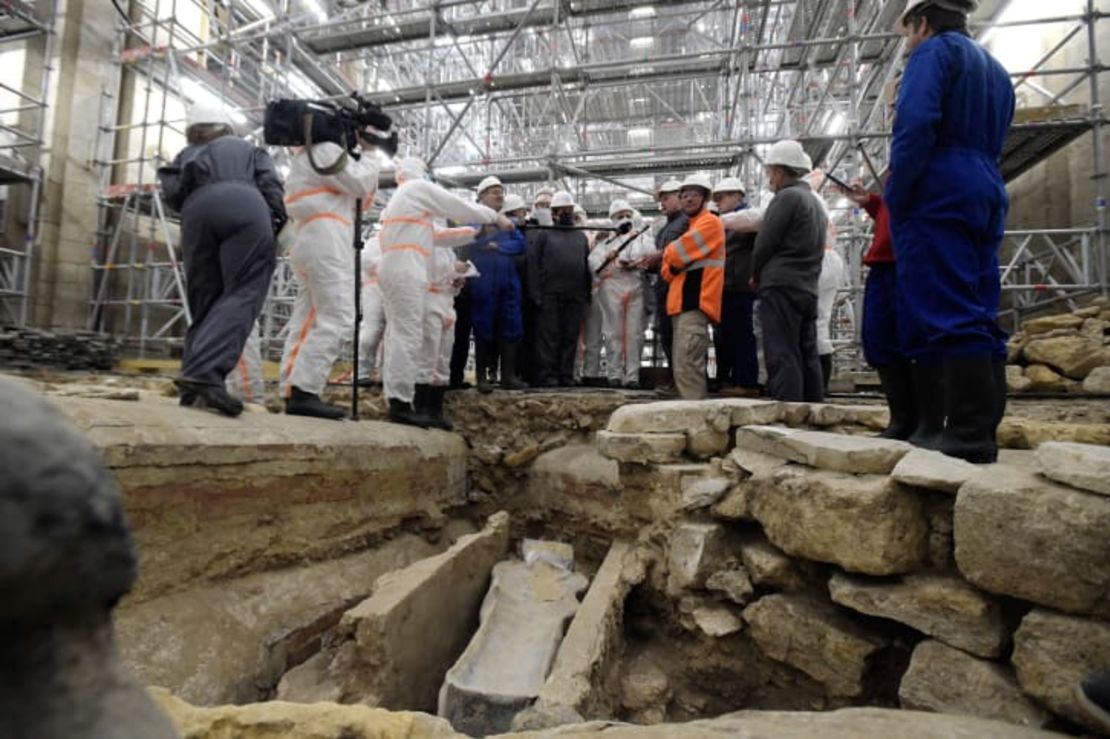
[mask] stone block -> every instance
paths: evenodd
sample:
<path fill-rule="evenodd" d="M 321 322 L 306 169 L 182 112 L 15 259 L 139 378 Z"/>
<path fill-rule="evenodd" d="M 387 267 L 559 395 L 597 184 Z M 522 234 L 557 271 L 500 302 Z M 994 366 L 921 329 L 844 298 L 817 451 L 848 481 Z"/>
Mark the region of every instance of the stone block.
<path fill-rule="evenodd" d="M 641 465 L 621 465 L 620 476 L 621 508 L 638 521 L 666 520 L 673 517 L 682 505 L 682 490 L 711 472 L 711 465 L 702 463 L 660 465 L 649 467 Z"/>
<path fill-rule="evenodd" d="M 1025 347 L 1024 355 L 1031 362 L 1049 365 L 1071 379 L 1082 380 L 1096 367 L 1110 365 L 1110 349 L 1105 349 L 1101 340 L 1084 336 L 1077 335 L 1043 339 L 1034 339 Z"/>
<path fill-rule="evenodd" d="M 866 631 L 854 620 L 835 606 L 808 596 L 793 594 L 774 594 L 762 598 L 744 609 L 743 618 L 749 627 L 748 632 L 764 654 L 771 658 L 795 667 L 824 685 L 831 695 L 851 698 L 863 693 L 863 681 L 870 657 L 886 645 L 884 640 Z"/>
<path fill-rule="evenodd" d="M 606 429 L 611 432 L 629 434 L 656 433 L 684 433 L 689 429 L 708 426 L 727 431 L 731 423 L 732 412 L 727 410 L 721 401 L 711 400 L 690 401 L 675 400 L 647 403 L 623 405 L 616 409 L 610 417 Z"/>
<path fill-rule="evenodd" d="M 1106 344 L 1106 335 L 1110 328 L 1110 321 L 1101 320 L 1095 317 L 1085 319 L 1079 331 L 1080 335 L 1101 341 Z"/>
<path fill-rule="evenodd" d="M 1092 423 L 1088 424 L 1038 421 L 1034 419 L 1008 417 L 1003 420 L 998 429 L 997 439 L 1000 448 L 1013 449 L 1034 449 L 1040 444 L 1046 441 L 1067 441 L 1103 445 L 1110 445 L 1110 424 L 1102 423 Z"/>
<path fill-rule="evenodd" d="M 1026 693 L 1054 712 L 1098 732 L 1101 728 L 1084 711 L 1075 696 L 1075 689 L 1078 682 L 1097 670 L 1105 670 L 1110 663 L 1110 623 L 1066 615 L 1042 609 L 1035 609 L 1026 615 L 1014 636 L 1014 649 L 1011 659 L 1016 671 L 1018 681 Z"/>
<path fill-rule="evenodd" d="M 704 460 L 722 454 L 728 447 L 730 439 L 727 428 L 724 432 L 708 426 L 704 426 L 696 428 L 688 429 L 686 433 L 686 452 L 694 459 Z"/>
<path fill-rule="evenodd" d="M 731 607 L 720 603 L 704 602 L 691 609 L 690 616 L 697 629 L 706 636 L 713 638 L 725 637 L 740 632 L 743 628 L 744 623 Z"/>
<path fill-rule="evenodd" d="M 995 465 L 988 474 L 977 475 L 960 489 L 954 511 L 955 560 L 963 576 L 976 586 L 995 593 L 1004 594 L 1071 612 L 1110 616 L 1110 519 L 1110 498 L 1079 491 L 1047 481 L 1032 472 L 1007 465 Z"/>
<path fill-rule="evenodd" d="M 811 411 L 813 404 L 801 402 L 783 402 L 781 405 L 781 423 L 791 427 L 804 427 L 809 423 Z"/>
<path fill-rule="evenodd" d="M 682 523 L 675 528 L 671 534 L 668 549 L 668 572 L 667 587 L 669 592 L 676 594 L 683 590 L 702 588 L 707 578 L 727 556 L 725 529 L 718 523 Z"/>
<path fill-rule="evenodd" d="M 951 457 L 935 451 L 915 448 L 900 459 L 891 474 L 895 480 L 907 485 L 945 492 L 954 494 L 969 479 L 980 472 L 981 468 L 957 458 Z"/>
<path fill-rule="evenodd" d="M 904 675 L 899 690 L 899 698 L 903 709 L 922 710 L 951 714 L 963 714 L 1004 721 L 1025 726 L 1042 727 L 1049 721 L 1049 715 L 1023 694 L 1012 673 L 1004 666 L 974 657 L 937 641 L 923 641 L 915 647 L 908 669 Z"/>
<path fill-rule="evenodd" d="M 1067 392 L 1069 388 L 1069 383 L 1067 379 L 1046 365 L 1042 364 L 1034 364 L 1025 368 L 1024 375 L 1027 382 L 1025 390 L 1045 392 Z"/>
<path fill-rule="evenodd" d="M 1090 372 L 1084 380 L 1082 387 L 1084 391 L 1091 394 L 1104 395 L 1110 395 L 1110 367 L 1097 367 Z"/>
<path fill-rule="evenodd" d="M 753 583 L 757 586 L 787 591 L 801 590 L 805 585 L 805 578 L 794 561 L 771 543 L 760 533 L 745 534 L 740 544 L 741 558 L 746 572 Z"/>
<path fill-rule="evenodd" d="M 786 438 L 800 432 L 796 430 L 779 426 L 763 426 L 756 425 L 738 428 L 735 437 L 737 449 L 758 453 L 793 462 L 804 462 L 804 457 L 796 450 L 784 444 Z"/>
<path fill-rule="evenodd" d="M 536 558 L 531 562 L 502 561 L 493 568 L 492 582 L 482 604 L 479 628 L 463 653 L 447 673 L 439 695 L 437 715 L 448 719 L 455 729 L 471 735 L 486 735 L 510 730 L 515 715 L 532 704 L 539 694 L 563 637 L 566 626 L 578 608 L 578 596 L 588 584 L 584 576 L 570 571 L 569 567 Z"/>
<path fill-rule="evenodd" d="M 680 461 L 687 442 L 685 434 L 681 433 L 618 433 L 601 430 L 597 432 L 596 438 L 599 452 L 605 457 L 620 462 L 643 464 L 658 464 Z"/>
<path fill-rule="evenodd" d="M 873 476 L 854 476 L 836 472 L 816 471 L 798 474 L 785 469 L 774 475 L 774 484 L 759 487 L 751 510 L 772 543 L 790 555 L 837 564 L 850 571 L 876 575 L 898 574 L 916 569 L 925 559 L 928 527 L 921 501 L 912 491 L 885 477 Z"/>
<path fill-rule="evenodd" d="M 574 550 L 572 545 L 564 542 L 532 539 L 525 538 L 521 543 L 521 558 L 527 563 L 533 563 L 539 561 L 544 561 L 568 571 L 573 570 L 574 558 Z"/>
<path fill-rule="evenodd" d="M 982 657 L 995 658 L 1001 654 L 1007 639 L 1007 633 L 998 603 L 978 591 L 956 576 L 937 574 L 909 574 L 896 581 L 878 581 L 837 573 L 829 581 L 829 591 L 832 601 L 867 615 L 891 619 L 910 626 L 949 645 Z"/>
<path fill-rule="evenodd" d="M 767 477 L 785 465 L 786 461 L 779 457 L 738 447 L 733 449 L 725 460 L 725 464 L 733 466 L 745 477 Z"/>
<path fill-rule="evenodd" d="M 1078 329 L 1085 322 L 1083 317 L 1068 313 L 1063 314 L 1033 318 L 1022 322 L 1022 331 L 1029 335 L 1041 334 L 1049 331 L 1061 329 Z"/>
<path fill-rule="evenodd" d="M 777 401 L 756 399 L 738 398 L 717 401 L 731 412 L 731 426 L 762 425 L 774 424 L 781 420 L 783 411 L 782 404 Z"/>
<path fill-rule="evenodd" d="M 621 680 L 620 690 L 621 706 L 630 713 L 630 718 L 641 724 L 650 723 L 660 723 L 665 717 L 666 708 L 673 694 L 667 675 L 652 659 L 641 656 L 632 660 L 627 666 Z"/>
<path fill-rule="evenodd" d="M 1103 495 L 1110 495 L 1110 447 L 1062 442 L 1047 442 L 1036 448 L 1035 457 L 1041 474 L 1054 480 L 1065 483 L 1073 487 Z"/>
<path fill-rule="evenodd" d="M 1006 366 L 1006 381 L 1008 392 L 1020 393 L 1029 390 L 1033 384 L 1032 380 L 1025 376 L 1023 368 L 1017 365 L 1010 364 Z"/>
<path fill-rule="evenodd" d="M 719 477 L 712 477 L 693 480 L 683 487 L 681 510 L 690 511 L 709 507 L 722 498 L 732 485 L 730 479 Z"/>
<path fill-rule="evenodd" d="M 752 520 L 751 503 L 754 498 L 756 485 L 762 484 L 758 480 L 749 479 L 740 481 L 731 487 L 723 497 L 710 508 L 710 512 L 713 517 L 728 521 Z"/>
<path fill-rule="evenodd" d="M 815 431 L 798 431 L 783 438 L 780 443 L 796 452 L 802 463 L 812 467 L 856 474 L 889 474 L 900 459 L 913 448 L 907 442 L 871 437 L 864 437 Z"/>
<path fill-rule="evenodd" d="M 739 605 L 745 605 L 751 600 L 754 593 L 754 589 L 748 574 L 743 568 L 722 570 L 714 573 L 706 579 L 706 589 L 724 595 L 728 600 Z"/>
<path fill-rule="evenodd" d="M 828 404 L 811 404 L 808 422 L 812 425 L 822 427 L 844 425 L 859 425 L 876 430 L 885 428 L 889 421 L 889 412 L 883 405 L 850 405 Z"/>
<path fill-rule="evenodd" d="M 504 512 L 492 515 L 483 531 L 462 537 L 445 552 L 378 578 L 373 595 L 345 613 L 340 622 L 339 633 L 349 639 L 330 666 L 330 673 L 340 690 L 343 702 L 359 702 L 386 707 L 403 707 L 433 710 L 442 677 L 465 648 L 475 630 L 479 608 L 488 585 L 492 567 L 508 551 L 509 517 Z"/>

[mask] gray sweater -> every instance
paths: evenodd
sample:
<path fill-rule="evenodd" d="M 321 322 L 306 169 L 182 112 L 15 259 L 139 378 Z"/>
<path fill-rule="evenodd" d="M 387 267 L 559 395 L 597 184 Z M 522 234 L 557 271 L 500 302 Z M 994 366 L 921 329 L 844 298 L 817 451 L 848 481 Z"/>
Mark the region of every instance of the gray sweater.
<path fill-rule="evenodd" d="M 821 205 L 807 182 L 797 181 L 778 191 L 765 210 L 752 255 L 752 274 L 761 290 L 774 287 L 816 295 L 826 237 L 827 218 Z"/>

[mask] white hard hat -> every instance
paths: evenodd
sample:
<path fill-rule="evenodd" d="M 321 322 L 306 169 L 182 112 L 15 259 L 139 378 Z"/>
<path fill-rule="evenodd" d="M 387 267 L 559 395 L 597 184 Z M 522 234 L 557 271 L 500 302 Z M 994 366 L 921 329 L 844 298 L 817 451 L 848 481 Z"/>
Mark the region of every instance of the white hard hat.
<path fill-rule="evenodd" d="M 628 201 L 624 199 L 617 199 L 612 201 L 609 207 L 609 217 L 612 218 L 618 213 L 622 211 L 627 211 L 631 212 L 632 208 Z"/>
<path fill-rule="evenodd" d="M 703 189 L 707 194 L 712 192 L 712 185 L 708 176 L 699 174 L 689 176 L 681 183 L 680 190 L 693 187 Z"/>
<path fill-rule="evenodd" d="M 571 206 L 575 205 L 573 197 L 568 191 L 559 191 L 553 194 L 551 202 L 551 207 L 554 208 Z"/>
<path fill-rule="evenodd" d="M 186 116 L 186 128 L 202 124 L 215 125 L 223 124 L 234 128 L 234 121 L 229 110 L 224 105 L 194 104 L 188 108 Z"/>
<path fill-rule="evenodd" d="M 495 187 L 500 187 L 504 184 L 495 176 L 488 176 L 479 183 L 477 190 L 478 195 L 480 196 L 488 189 Z"/>
<path fill-rule="evenodd" d="M 719 181 L 713 189 L 714 194 L 726 192 L 738 192 L 742 194 L 746 194 L 746 190 L 740 179 L 736 177 L 725 177 Z"/>
<path fill-rule="evenodd" d="M 502 209 L 501 210 L 502 213 L 507 213 L 518 210 L 525 210 L 527 207 L 522 197 L 515 194 L 508 194 L 505 197 Z"/>
<path fill-rule="evenodd" d="M 657 189 L 657 194 L 672 193 L 678 192 L 681 188 L 682 184 L 679 180 L 672 178 L 662 183 Z"/>
<path fill-rule="evenodd" d="M 908 0 L 906 9 L 896 17 L 894 32 L 904 34 L 906 16 L 914 11 L 922 10 L 930 6 L 961 13 L 967 15 L 974 12 L 978 8 L 979 0 Z"/>
<path fill-rule="evenodd" d="M 806 173 L 813 169 L 812 160 L 797 140 L 782 140 L 772 145 L 764 161 L 767 166 L 774 165 L 787 167 L 800 173 Z"/>
<path fill-rule="evenodd" d="M 578 216 L 582 216 L 584 219 L 587 215 L 587 211 L 580 205 L 576 204 L 574 206 L 574 214 Z"/>
<path fill-rule="evenodd" d="M 396 162 L 395 175 L 399 185 L 402 181 L 422 179 L 427 173 L 427 167 L 422 159 L 415 157 L 404 157 Z"/>
<path fill-rule="evenodd" d="M 537 190 L 535 195 L 534 200 L 538 199 L 542 195 L 547 195 L 550 199 L 555 193 L 554 188 L 547 186 L 543 186 Z"/>

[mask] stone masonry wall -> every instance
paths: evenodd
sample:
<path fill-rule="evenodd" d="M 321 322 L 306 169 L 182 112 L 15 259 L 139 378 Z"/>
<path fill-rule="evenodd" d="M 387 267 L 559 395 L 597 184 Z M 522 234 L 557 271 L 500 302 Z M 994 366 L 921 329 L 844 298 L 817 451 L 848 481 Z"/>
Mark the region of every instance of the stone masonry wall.
<path fill-rule="evenodd" d="M 1087 673 L 1110 665 L 1110 473 L 1110 447 L 1046 441 L 1034 452 L 1004 451 L 1000 463 L 982 468 L 899 442 L 862 435 L 882 424 L 881 409 L 737 399 L 628 405 L 619 408 L 596 438 L 601 454 L 619 463 L 622 514 L 654 528 L 663 545 L 656 579 L 672 600 L 695 603 L 690 626 L 709 638 L 727 639 L 741 631 L 767 658 L 794 668 L 823 687 L 830 706 L 875 701 L 875 679 L 883 679 L 902 708 L 968 714 L 1030 726 L 1072 730 L 1090 728 L 1073 695 L 1075 684 Z M 892 639 L 908 655 L 890 676 Z M 812 429 L 835 425 L 839 434 Z"/>

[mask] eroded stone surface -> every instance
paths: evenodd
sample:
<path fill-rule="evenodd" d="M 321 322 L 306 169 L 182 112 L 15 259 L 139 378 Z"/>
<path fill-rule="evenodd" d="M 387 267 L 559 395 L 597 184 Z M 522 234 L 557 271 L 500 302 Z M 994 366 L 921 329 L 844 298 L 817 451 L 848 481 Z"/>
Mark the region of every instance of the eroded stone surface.
<path fill-rule="evenodd" d="M 1105 495 L 1110 495 L 1110 447 L 1092 445 L 1057 442 L 1047 442 L 1036 448 L 1035 455 L 1041 473 L 1047 477 L 1080 489 Z"/>
<path fill-rule="evenodd" d="M 1062 329 L 1078 329 L 1084 323 L 1084 317 L 1069 313 L 1028 319 L 1022 322 L 1022 329 L 1026 334 L 1033 335 L 1046 333 L 1050 331 Z"/>
<path fill-rule="evenodd" d="M 914 448 L 897 463 L 891 474 L 894 479 L 904 484 L 952 493 L 956 493 L 960 486 L 980 471 L 979 467 L 960 459 L 929 450 Z"/>
<path fill-rule="evenodd" d="M 783 412 L 782 404 L 777 401 L 769 400 L 741 398 L 733 398 L 718 401 L 731 412 L 731 426 L 762 425 L 777 423 L 781 420 Z"/>
<path fill-rule="evenodd" d="M 774 485 L 761 486 L 751 509 L 772 542 L 788 554 L 818 561 L 837 564 L 850 571 L 878 575 L 895 574 L 915 570 L 925 558 L 928 527 L 920 499 L 912 492 L 886 477 L 872 476 L 855 476 L 837 472 L 815 471 L 800 472 L 785 469 L 774 475 Z"/>
<path fill-rule="evenodd" d="M 672 593 L 677 593 L 685 589 L 703 587 L 707 577 L 719 566 L 726 555 L 726 537 L 724 528 L 718 523 L 682 523 L 672 531 L 668 549 L 668 571 L 667 588 Z"/>
<path fill-rule="evenodd" d="M 784 443 L 786 438 L 791 435 L 799 432 L 795 429 L 778 426 L 767 426 L 754 425 L 737 428 L 735 436 L 736 447 L 746 451 L 755 452 L 788 461 L 802 463 L 806 460 L 801 453 Z"/>
<path fill-rule="evenodd" d="M 776 594 L 763 597 L 745 609 L 742 615 L 752 637 L 767 656 L 795 667 L 825 685 L 832 695 L 848 697 L 859 695 L 863 689 L 863 680 L 869 657 L 885 645 L 884 640 L 866 631 L 851 618 L 835 606 L 808 596 L 793 594 Z"/>
<path fill-rule="evenodd" d="M 1010 364 L 1006 368 L 1006 381 L 1008 391 L 1018 393 L 1024 392 L 1030 389 L 1034 382 L 1026 377 L 1022 367 Z"/>
<path fill-rule="evenodd" d="M 746 534 L 740 543 L 740 552 L 745 569 L 754 585 L 788 591 L 798 590 L 804 587 L 806 581 L 794 561 L 771 543 L 759 532 Z"/>
<path fill-rule="evenodd" d="M 836 572 L 829 582 L 829 592 L 833 601 L 861 613 L 896 620 L 955 647 L 985 657 L 998 657 L 1006 643 L 1007 634 L 998 603 L 973 588 L 959 577 L 937 574 L 909 574 L 894 582 L 872 580 Z"/>
<path fill-rule="evenodd" d="M 1044 392 L 1068 392 L 1071 381 L 1045 364 L 1034 364 L 1027 367 L 1024 372 L 1025 384 L 1025 389 Z"/>
<path fill-rule="evenodd" d="M 726 450 L 729 444 L 730 439 L 727 426 L 723 431 L 709 426 L 686 430 L 686 452 L 695 459 L 707 459 L 720 454 Z"/>
<path fill-rule="evenodd" d="M 889 421 L 889 411 L 882 405 L 853 405 L 827 404 L 811 404 L 809 423 L 816 426 L 834 426 L 846 424 L 854 424 L 877 430 L 885 428 Z"/>
<path fill-rule="evenodd" d="M 640 724 L 660 723 L 665 719 L 667 705 L 671 698 L 672 692 L 668 677 L 652 659 L 640 657 L 632 659 L 627 665 L 621 680 L 620 690 L 622 707 L 629 712 L 631 719 Z"/>
<path fill-rule="evenodd" d="M 989 473 L 976 476 L 959 490 L 954 511 L 955 558 L 961 572 L 974 586 L 1075 613 L 1110 615 L 1110 525 L 1110 499 L 1050 482 L 1031 472 L 1006 465 L 997 465 Z"/>
<path fill-rule="evenodd" d="M 813 431 L 798 431 L 783 439 L 782 444 L 796 452 L 800 457 L 801 462 L 812 467 L 856 474 L 889 474 L 897 463 L 912 447 L 905 442 L 874 437 L 864 437 Z"/>
<path fill-rule="evenodd" d="M 1049 715 L 1023 694 L 1011 672 L 1002 665 L 973 657 L 964 652 L 936 641 L 926 641 L 919 644 L 914 650 L 908 670 L 903 677 L 899 690 L 899 699 L 903 708 L 954 714 L 965 714 L 1032 727 L 1043 727 L 1049 719 Z"/>
<path fill-rule="evenodd" d="M 598 449 L 603 456 L 617 461 L 644 464 L 655 464 L 679 461 L 688 442 L 685 433 L 618 433 L 600 430 L 597 434 Z"/>
<path fill-rule="evenodd" d="M 726 431 L 731 421 L 731 411 L 720 401 L 711 400 L 693 401 L 674 400 L 621 406 L 611 415 L 607 427 L 609 432 L 634 434 L 645 433 L 684 433 L 689 429 L 707 426 L 719 427 L 722 423 L 716 419 L 723 417 Z"/>
<path fill-rule="evenodd" d="M 706 588 L 711 591 L 721 593 L 729 600 L 739 605 L 746 605 L 751 599 L 754 593 L 754 589 L 747 573 L 743 568 L 721 570 L 712 574 L 706 581 Z"/>
<path fill-rule="evenodd" d="M 731 482 L 726 478 L 715 477 L 696 480 L 683 488 L 681 510 L 688 511 L 709 507 L 718 501 L 731 488 Z"/>
<path fill-rule="evenodd" d="M 1067 615 L 1036 608 L 1026 615 L 1014 636 L 1014 649 L 1012 657 L 1018 680 L 1025 692 L 1055 712 L 1096 731 L 1098 727 L 1081 707 L 1075 696 L 1075 688 L 1078 682 L 1093 672 L 1106 669 L 1110 662 L 1110 623 Z"/>
<path fill-rule="evenodd" d="M 1082 386 L 1084 391 L 1088 393 L 1103 395 L 1110 394 L 1110 367 L 1097 367 L 1090 372 L 1084 380 Z"/>
<path fill-rule="evenodd" d="M 1028 361 L 1041 363 L 1051 366 L 1070 378 L 1081 381 L 1096 367 L 1110 365 L 1110 350 L 1105 349 L 1101 340 L 1084 336 L 1076 335 L 1042 339 L 1034 337 L 1023 350 Z"/>
<path fill-rule="evenodd" d="M 1047 441 L 1066 441 L 1102 445 L 1110 445 L 1110 423 L 1073 423 L 1041 421 L 1030 419 L 1007 417 L 1001 423 L 998 430 L 998 446 L 1010 449 L 1034 449 L 1040 444 Z"/>
<path fill-rule="evenodd" d="M 724 604 L 716 603 L 705 603 L 692 609 L 691 616 L 698 629 L 707 636 L 714 638 L 724 637 L 741 631 L 743 627 L 743 622 L 733 609 Z"/>

